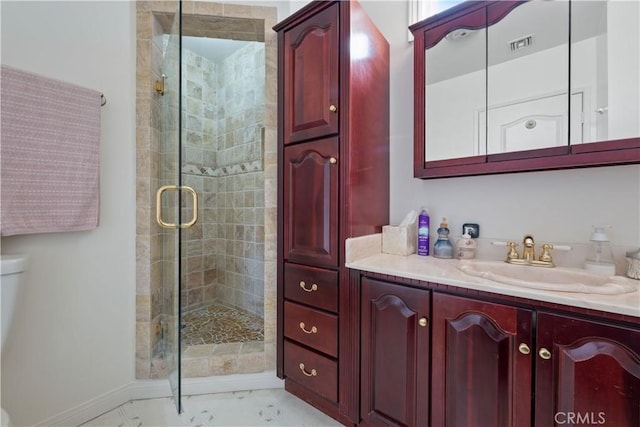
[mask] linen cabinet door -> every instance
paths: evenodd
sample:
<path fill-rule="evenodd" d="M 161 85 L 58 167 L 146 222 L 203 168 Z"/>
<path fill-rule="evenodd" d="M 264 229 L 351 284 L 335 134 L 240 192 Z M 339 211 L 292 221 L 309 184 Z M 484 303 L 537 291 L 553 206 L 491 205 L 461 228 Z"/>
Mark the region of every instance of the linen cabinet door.
<path fill-rule="evenodd" d="M 432 329 L 432 427 L 482 427 L 486 426 L 503 427 L 521 427 L 531 425 L 531 384 L 532 361 L 531 357 L 532 317 L 531 311 L 510 306 L 442 294 L 434 293 L 433 298 Z"/>
<path fill-rule="evenodd" d="M 284 37 L 284 131 L 285 135 L 284 144 L 296 142 L 337 134 L 338 130 L 338 95 L 339 59 L 338 4 L 336 3 L 307 19 L 302 23 L 285 32 Z"/>
<path fill-rule="evenodd" d="M 546 313 L 539 313 L 537 327 L 535 426 L 574 425 L 600 425 L 622 427 L 636 427 L 640 425 L 640 330 Z"/>
<path fill-rule="evenodd" d="M 429 389 L 429 317 L 430 291 L 412 288 L 370 279 L 362 278 L 361 293 L 361 418 L 364 425 L 395 426 L 415 426 L 420 427 L 428 425 Z"/>
<path fill-rule="evenodd" d="M 323 267 L 338 267 L 338 180 L 339 168 L 337 164 L 338 152 L 338 138 L 330 138 L 286 147 L 284 155 L 284 257 L 286 261 Z"/>

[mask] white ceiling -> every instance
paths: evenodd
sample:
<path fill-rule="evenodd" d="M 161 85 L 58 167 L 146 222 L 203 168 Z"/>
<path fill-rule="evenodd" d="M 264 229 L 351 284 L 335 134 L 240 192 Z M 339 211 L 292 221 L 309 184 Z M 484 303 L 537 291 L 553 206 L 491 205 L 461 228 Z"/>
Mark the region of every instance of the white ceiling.
<path fill-rule="evenodd" d="M 255 43 L 250 41 L 243 41 L 224 39 L 217 39 L 201 37 L 182 36 L 182 48 L 193 52 L 214 62 L 218 62 L 222 60 L 250 43 Z"/>

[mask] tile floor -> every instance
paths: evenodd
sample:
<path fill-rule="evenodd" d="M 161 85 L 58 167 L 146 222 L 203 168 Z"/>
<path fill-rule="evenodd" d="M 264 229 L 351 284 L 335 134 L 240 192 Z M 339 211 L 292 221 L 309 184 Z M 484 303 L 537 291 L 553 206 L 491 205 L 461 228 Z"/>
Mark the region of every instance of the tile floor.
<path fill-rule="evenodd" d="M 82 425 L 82 427 L 113 426 L 123 427 L 206 426 L 269 426 L 324 427 L 341 426 L 341 424 L 282 389 L 271 389 L 190 396 L 182 397 L 183 413 L 178 416 L 173 399 L 164 398 L 132 401 L 124 404 Z"/>

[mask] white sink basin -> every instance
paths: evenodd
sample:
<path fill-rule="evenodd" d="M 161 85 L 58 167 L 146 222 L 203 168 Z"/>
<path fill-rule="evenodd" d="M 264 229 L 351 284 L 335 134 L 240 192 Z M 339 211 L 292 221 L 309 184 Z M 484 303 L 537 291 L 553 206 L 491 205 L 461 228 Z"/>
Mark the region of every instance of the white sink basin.
<path fill-rule="evenodd" d="M 635 280 L 620 276 L 604 276 L 579 269 L 558 267 L 552 268 L 545 268 L 510 264 L 498 261 L 461 260 L 457 268 L 467 275 L 483 278 L 505 284 L 521 287 L 564 292 L 574 292 L 594 294 L 621 294 L 637 291 L 640 287 L 640 281 Z"/>

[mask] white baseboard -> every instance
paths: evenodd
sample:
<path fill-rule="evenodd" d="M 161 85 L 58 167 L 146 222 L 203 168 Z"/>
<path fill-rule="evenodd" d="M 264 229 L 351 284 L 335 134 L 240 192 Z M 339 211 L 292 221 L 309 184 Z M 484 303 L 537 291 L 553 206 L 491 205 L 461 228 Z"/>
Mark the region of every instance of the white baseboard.
<path fill-rule="evenodd" d="M 284 381 L 277 377 L 275 371 L 268 371 L 260 373 L 228 375 L 198 378 L 187 378 L 182 380 L 182 395 L 192 395 L 216 393 L 249 390 L 284 388 Z"/>
<path fill-rule="evenodd" d="M 48 427 L 55 426 L 77 426 L 117 407 L 132 400 L 171 397 L 171 390 L 167 379 L 160 380 L 137 380 L 108 392 L 36 424 L 36 426 Z M 235 391 L 282 388 L 284 382 L 276 377 L 275 371 L 269 371 L 260 373 L 228 375 L 197 378 L 187 378 L 182 380 L 182 395 L 190 395 L 218 393 Z"/>
<path fill-rule="evenodd" d="M 49 427 L 54 426 L 64 426 L 66 427 L 77 426 L 83 423 L 123 404 L 130 400 L 130 395 L 131 383 L 119 387 L 95 398 L 89 400 L 83 403 L 40 422 L 35 424 L 35 426 Z"/>

